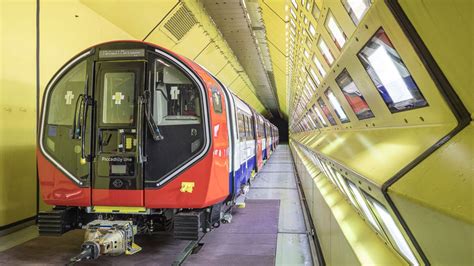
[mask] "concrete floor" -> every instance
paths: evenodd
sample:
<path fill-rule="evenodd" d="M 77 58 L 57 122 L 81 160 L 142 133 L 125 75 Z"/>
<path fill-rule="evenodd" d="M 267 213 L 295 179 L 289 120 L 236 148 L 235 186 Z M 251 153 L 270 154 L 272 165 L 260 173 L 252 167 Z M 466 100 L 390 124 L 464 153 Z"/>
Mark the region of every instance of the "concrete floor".
<path fill-rule="evenodd" d="M 312 259 L 307 232 L 303 216 L 303 210 L 299 198 L 295 174 L 292 160 L 288 145 L 281 144 L 272 155 L 263 169 L 258 175 L 253 182 L 247 199 L 276 199 L 280 200 L 280 206 L 276 260 L 276 265 L 312 265 Z"/>
<path fill-rule="evenodd" d="M 303 216 L 303 210 L 299 199 L 296 180 L 291 156 L 288 145 L 283 144 L 278 146 L 277 150 L 273 153 L 270 159 L 252 183 L 247 199 L 273 199 L 280 200 L 280 207 L 278 229 L 276 258 L 275 265 L 312 265 L 312 259 L 307 232 Z M 35 226 L 31 226 L 24 229 L 8 235 L 0 237 L 0 252 L 21 244 L 37 237 L 38 234 Z"/>

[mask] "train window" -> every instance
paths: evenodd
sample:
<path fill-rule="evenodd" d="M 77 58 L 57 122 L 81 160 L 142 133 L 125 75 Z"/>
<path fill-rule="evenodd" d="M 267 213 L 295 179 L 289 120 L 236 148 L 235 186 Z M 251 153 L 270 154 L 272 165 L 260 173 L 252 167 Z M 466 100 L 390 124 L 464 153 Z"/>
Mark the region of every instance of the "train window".
<path fill-rule="evenodd" d="M 131 124 L 134 122 L 135 92 L 135 72 L 109 72 L 104 74 L 103 94 L 102 123 L 119 124 Z"/>
<path fill-rule="evenodd" d="M 80 145 L 81 140 L 76 139 L 72 139 L 75 109 L 80 106 L 84 91 L 87 78 L 87 59 L 72 68 L 63 76 L 59 80 L 50 90 L 47 103 L 45 127 L 43 129 L 43 139 L 41 140 L 46 151 L 68 171 L 77 177 L 88 177 L 89 165 L 80 163 L 81 152 L 75 152 Z M 86 135 L 86 143 L 90 140 Z"/>
<path fill-rule="evenodd" d="M 347 38 L 345 34 L 339 25 L 331 11 L 329 11 L 328 14 L 325 24 L 326 27 L 338 49 L 342 49 L 345 43 Z"/>
<path fill-rule="evenodd" d="M 248 139 L 253 139 L 253 129 L 251 121 L 251 118 L 250 117 L 246 117 L 247 121 L 247 127 L 248 135 Z"/>
<path fill-rule="evenodd" d="M 196 85 L 180 70 L 173 65 L 161 59 L 157 59 L 155 62 L 155 80 L 153 112 L 153 117 L 157 124 L 158 125 L 171 125 L 194 124 L 201 124 L 201 107 L 200 94 Z"/>
<path fill-rule="evenodd" d="M 335 59 L 334 58 L 334 57 L 329 49 L 329 48 L 321 36 L 318 43 L 318 45 L 319 49 L 324 58 L 329 66 L 333 66 L 332 65 Z"/>
<path fill-rule="evenodd" d="M 239 137 L 241 140 L 245 139 L 245 124 L 243 115 L 239 113 L 238 116 L 238 125 L 239 133 Z"/>
<path fill-rule="evenodd" d="M 357 87 L 346 69 L 344 69 L 339 75 L 336 79 L 336 82 L 340 88 L 349 104 L 359 120 L 361 120 L 374 117 L 374 115 L 361 93 Z"/>
<path fill-rule="evenodd" d="M 320 61 L 319 61 L 315 55 L 313 57 L 313 61 L 322 77 L 324 78 L 327 73 L 326 72 Z"/>
<path fill-rule="evenodd" d="M 416 108 L 427 106 L 428 104 L 418 88 L 414 80 L 402 60 L 400 56 L 393 46 L 390 40 L 384 30 L 381 27 L 367 43 L 358 54 L 359 58 L 389 109 L 393 113 Z"/>
<path fill-rule="evenodd" d="M 363 17 L 367 11 L 371 4 L 371 0 L 342 0 L 342 3 L 355 25 L 358 25 L 360 21 Z"/>
<path fill-rule="evenodd" d="M 48 115 L 47 121 L 48 125 L 67 125 L 71 126 L 73 122 L 76 103 L 79 99 L 79 96 L 83 94 L 85 86 L 87 61 L 83 61 L 77 65 L 66 74 L 61 79 L 52 90 L 50 95 Z"/>
<path fill-rule="evenodd" d="M 349 118 L 348 118 L 339 102 L 335 96 L 333 92 L 329 87 L 325 92 L 325 94 L 334 110 L 336 114 L 342 123 L 345 123 L 350 122 Z"/>
<path fill-rule="evenodd" d="M 321 113 L 320 112 L 317 108 L 315 104 L 312 107 L 313 111 L 314 110 L 321 121 L 324 127 L 327 127 L 328 126 Z"/>
<path fill-rule="evenodd" d="M 212 95 L 213 109 L 215 113 L 222 113 L 222 98 L 220 93 L 218 89 L 216 88 L 212 88 Z"/>
<path fill-rule="evenodd" d="M 317 99 L 317 101 L 319 105 L 326 117 L 330 123 L 332 125 L 336 125 L 336 122 L 334 118 L 330 112 L 329 108 L 326 105 L 321 97 Z"/>

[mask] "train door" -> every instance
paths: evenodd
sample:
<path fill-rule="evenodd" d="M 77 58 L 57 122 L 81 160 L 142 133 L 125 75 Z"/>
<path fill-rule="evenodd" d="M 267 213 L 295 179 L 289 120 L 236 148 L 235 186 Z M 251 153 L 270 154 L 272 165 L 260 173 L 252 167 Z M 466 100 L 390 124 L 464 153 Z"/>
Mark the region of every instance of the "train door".
<path fill-rule="evenodd" d="M 142 61 L 111 61 L 109 62 L 97 62 L 95 66 L 95 74 L 94 97 L 96 103 L 95 118 L 95 157 L 92 167 L 92 205 L 119 206 L 144 206 L 142 165 L 139 156 L 142 133 L 142 119 L 141 108 L 139 108 L 138 99 L 144 89 L 146 63 Z"/>

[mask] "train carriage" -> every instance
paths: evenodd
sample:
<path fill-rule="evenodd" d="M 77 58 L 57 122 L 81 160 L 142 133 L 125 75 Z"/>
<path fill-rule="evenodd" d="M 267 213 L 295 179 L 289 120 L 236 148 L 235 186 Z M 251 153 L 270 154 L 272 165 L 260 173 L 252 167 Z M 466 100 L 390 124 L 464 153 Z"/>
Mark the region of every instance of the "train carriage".
<path fill-rule="evenodd" d="M 230 221 L 230 210 L 248 190 L 249 178 L 261 168 L 261 140 L 269 146 L 261 132 L 264 119 L 228 89 L 207 71 L 192 61 L 152 44 L 133 41 L 120 41 L 97 45 L 80 53 L 59 70 L 47 86 L 44 97 L 40 125 L 38 157 L 38 168 L 42 199 L 48 204 L 55 206 L 54 211 L 39 213 L 40 234 L 60 234 L 94 221 L 95 227 L 107 223 L 99 219 L 121 221 L 135 227 L 138 233 L 150 232 L 160 230 L 174 230 L 175 237 L 181 239 L 197 239 L 201 231 L 207 232 L 220 224 L 221 220 Z M 100 243 L 99 239 L 93 239 L 91 243 Z M 94 251 L 94 244 L 87 247 Z"/>

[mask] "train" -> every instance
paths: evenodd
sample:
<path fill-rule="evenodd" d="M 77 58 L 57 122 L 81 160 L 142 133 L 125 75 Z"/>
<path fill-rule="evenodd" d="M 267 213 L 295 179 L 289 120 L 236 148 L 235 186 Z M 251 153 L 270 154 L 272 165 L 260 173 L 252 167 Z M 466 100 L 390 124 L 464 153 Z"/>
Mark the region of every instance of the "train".
<path fill-rule="evenodd" d="M 104 254 L 133 254 L 139 250 L 133 240 L 133 235 L 165 231 L 172 233 L 176 239 L 197 240 L 203 234 L 231 220 L 233 207 L 243 207 L 251 181 L 261 169 L 279 143 L 278 128 L 247 104 L 202 66 L 186 58 L 155 44 L 137 41 L 115 41 L 96 45 L 81 52 L 60 68 L 47 85 L 43 99 L 38 139 L 37 162 L 41 197 L 46 204 L 54 206 L 52 210 L 40 212 L 38 218 L 40 235 L 60 235 L 77 228 L 86 228 L 86 235 L 81 254 L 76 260 L 95 258 Z"/>

